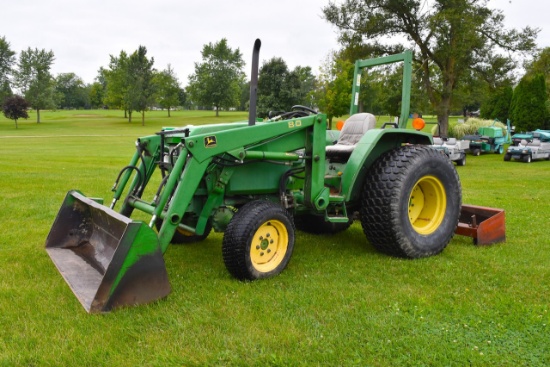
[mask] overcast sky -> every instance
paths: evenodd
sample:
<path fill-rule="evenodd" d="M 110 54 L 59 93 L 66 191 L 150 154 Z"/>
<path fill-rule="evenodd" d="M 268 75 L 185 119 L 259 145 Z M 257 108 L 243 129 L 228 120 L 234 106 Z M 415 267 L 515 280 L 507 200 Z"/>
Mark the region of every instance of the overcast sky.
<path fill-rule="evenodd" d="M 247 65 L 245 70 L 249 74 L 252 47 L 256 38 L 261 38 L 260 63 L 275 56 L 282 57 L 291 69 L 298 65 L 312 67 L 315 74 L 330 52 L 338 49 L 336 29 L 322 19 L 322 7 L 328 4 L 328 0 L 158 0 L 151 1 L 134 0 L 0 0 L 2 15 L 0 22 L 0 36 L 4 36 L 16 53 L 29 47 L 54 51 L 56 60 L 52 68 L 52 74 L 74 72 L 87 83 L 92 83 L 100 66 L 108 67 L 109 55 L 118 55 L 122 49 L 130 54 L 142 45 L 147 48 L 149 57 L 154 57 L 156 69 L 161 70 L 171 64 L 183 86 L 187 84 L 189 74 L 194 73 L 194 63 L 202 60 L 200 51 L 205 44 L 226 38 L 231 49 L 239 48 Z M 489 0 L 490 6 L 504 11 L 507 27 L 521 28 L 528 25 L 541 28 L 538 40 L 539 47 L 550 47 L 550 30 L 544 27 L 550 13 L 550 2 L 543 0 Z"/>

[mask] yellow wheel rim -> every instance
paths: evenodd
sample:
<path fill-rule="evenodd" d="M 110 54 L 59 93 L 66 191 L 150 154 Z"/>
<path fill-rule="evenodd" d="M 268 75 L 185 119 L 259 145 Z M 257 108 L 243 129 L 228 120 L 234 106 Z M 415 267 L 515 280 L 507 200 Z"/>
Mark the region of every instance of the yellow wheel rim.
<path fill-rule="evenodd" d="M 410 222 L 414 230 L 420 234 L 424 235 L 428 235 L 434 232 L 441 224 L 444 218 L 447 204 L 446 199 L 446 194 L 443 185 L 439 179 L 434 176 L 424 176 L 416 183 L 410 195 L 408 213 Z"/>
<path fill-rule="evenodd" d="M 269 220 L 262 224 L 254 234 L 251 245 L 250 252 L 250 258 L 255 269 L 261 272 L 268 272 L 277 268 L 282 262 L 288 249 L 289 235 L 286 226 L 281 222 L 277 220 Z"/>
<path fill-rule="evenodd" d="M 180 228 L 178 227 L 177 226 L 176 230 L 178 233 L 184 236 L 190 237 L 194 235 L 195 234 L 191 232 Z"/>
<path fill-rule="evenodd" d="M 187 230 L 183 229 L 179 227 L 176 227 L 176 231 L 180 234 L 187 237 L 190 237 L 194 235 L 194 233 Z M 198 221 L 194 221 L 194 222 L 187 217 L 185 215 L 184 217 L 181 221 L 181 223 L 187 225 L 192 226 L 190 227 L 196 226 L 197 222 Z"/>

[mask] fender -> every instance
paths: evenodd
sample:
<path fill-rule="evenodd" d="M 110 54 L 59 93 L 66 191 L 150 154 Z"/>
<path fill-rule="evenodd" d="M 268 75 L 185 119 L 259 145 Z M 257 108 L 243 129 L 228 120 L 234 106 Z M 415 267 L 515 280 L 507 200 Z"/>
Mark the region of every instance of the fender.
<path fill-rule="evenodd" d="M 345 197 L 347 202 L 354 202 L 359 201 L 366 174 L 376 159 L 386 152 L 400 146 L 407 144 L 418 144 L 429 145 L 433 144 L 432 137 L 430 134 L 412 130 L 394 129 L 374 129 L 367 131 L 361 139 L 356 145 L 349 159 L 342 175 L 342 186 L 341 193 Z"/>

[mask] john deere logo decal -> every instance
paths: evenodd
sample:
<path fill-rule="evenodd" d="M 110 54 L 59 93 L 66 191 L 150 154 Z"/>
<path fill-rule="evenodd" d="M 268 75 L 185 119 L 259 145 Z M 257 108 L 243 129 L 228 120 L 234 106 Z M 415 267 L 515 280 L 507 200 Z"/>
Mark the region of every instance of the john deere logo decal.
<path fill-rule="evenodd" d="M 214 136 L 208 136 L 204 138 L 204 143 L 206 148 L 211 148 L 216 146 L 217 144 L 216 137 Z"/>

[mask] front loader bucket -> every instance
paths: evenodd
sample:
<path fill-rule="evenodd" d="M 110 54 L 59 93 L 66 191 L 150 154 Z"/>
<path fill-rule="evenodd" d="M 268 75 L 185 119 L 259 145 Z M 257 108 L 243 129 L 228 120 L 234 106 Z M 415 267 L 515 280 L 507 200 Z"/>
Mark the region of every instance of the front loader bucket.
<path fill-rule="evenodd" d="M 132 220 L 98 203 L 76 191 L 69 191 L 54 222 L 46 241 L 46 250 L 60 272 L 78 299 L 88 312 L 106 312 L 116 307 L 146 303 L 167 296 L 171 290 L 164 261 L 156 233 L 144 223 Z"/>
<path fill-rule="evenodd" d="M 454 232 L 459 235 L 468 236 L 473 238 L 474 244 L 479 245 L 487 245 L 505 241 L 506 237 L 505 232 L 505 211 L 501 209 L 480 206 L 468 205 L 462 205 L 458 226 Z"/>

